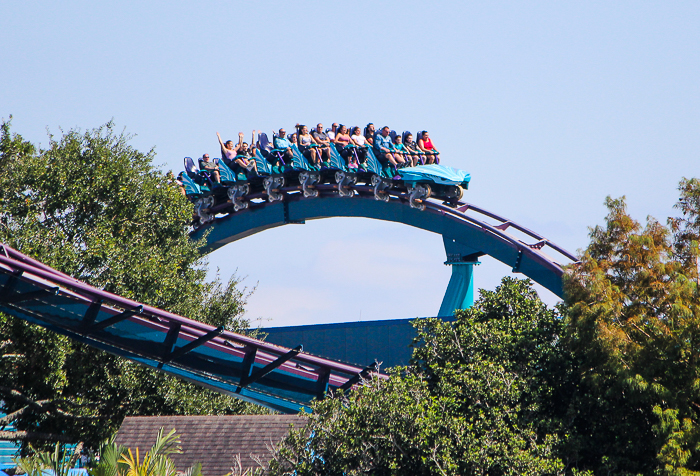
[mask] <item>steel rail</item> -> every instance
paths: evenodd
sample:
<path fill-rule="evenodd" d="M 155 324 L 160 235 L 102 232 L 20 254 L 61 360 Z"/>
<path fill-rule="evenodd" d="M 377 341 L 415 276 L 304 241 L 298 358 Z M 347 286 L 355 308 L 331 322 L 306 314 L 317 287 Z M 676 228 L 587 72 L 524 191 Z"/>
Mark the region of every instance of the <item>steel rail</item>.
<path fill-rule="evenodd" d="M 445 205 L 433 199 L 424 200 L 426 208 L 461 219 L 490 232 L 534 256 L 538 256 L 551 263 L 563 274 L 562 264 L 555 261 L 539 249 L 547 246 L 575 264 L 579 259 L 572 253 L 543 236 L 511 220 L 473 204 L 460 200 L 451 205 Z M 322 193 L 317 197 L 304 197 L 302 193 L 295 193 L 303 191 L 301 185 L 280 188 L 280 191 L 285 193 L 285 199 L 293 201 L 322 199 L 326 196 L 336 196 L 333 192 L 337 192 L 338 184 L 321 184 L 314 187 L 321 192 L 332 192 L 328 195 Z M 368 198 L 374 199 L 372 186 L 364 185 L 348 186 L 359 194 L 354 197 L 346 197 L 347 199 Z M 259 192 L 248 196 L 249 200 L 263 200 L 259 202 L 250 202 L 249 206 L 255 209 L 263 208 L 278 203 L 265 201 L 266 194 Z M 211 213 L 233 215 L 240 212 L 233 212 L 231 203 L 223 203 L 211 208 Z M 393 190 L 387 190 L 388 195 L 409 207 L 408 195 L 404 192 Z M 519 239 L 505 230 L 511 227 L 534 239 L 536 243 L 528 243 Z M 468 211 L 499 221 L 499 224 L 493 225 L 467 214 Z M 213 224 L 209 223 L 195 229 L 194 233 L 198 232 Z"/>
<path fill-rule="evenodd" d="M 143 312 L 128 318 L 134 322 L 164 331 L 173 323 L 179 323 L 181 336 L 184 340 L 193 341 L 217 328 L 150 306 L 90 286 L 26 256 L 6 245 L 0 245 L 4 251 L 0 256 L 0 264 L 11 273 L 23 272 L 20 279 L 31 280 L 31 274 L 44 281 L 34 280 L 42 287 L 49 288 L 51 284 L 57 284 L 62 287 L 61 294 L 76 299 L 83 299 L 87 304 L 101 300 L 108 310 L 109 303 L 123 309 L 130 309 L 143 305 Z M 257 348 L 256 360 L 263 364 L 269 364 L 279 357 L 289 352 L 289 349 L 229 331 L 224 330 L 220 335 L 202 344 L 240 357 L 245 349 Z M 292 363 L 283 364 L 286 370 L 310 378 L 317 377 L 320 370 L 324 369 L 350 376 L 355 375 L 364 369 L 305 353 L 299 353 Z M 332 373 L 331 384 L 338 386 L 348 380 Z M 311 369 L 296 365 L 299 363 L 319 368 Z"/>

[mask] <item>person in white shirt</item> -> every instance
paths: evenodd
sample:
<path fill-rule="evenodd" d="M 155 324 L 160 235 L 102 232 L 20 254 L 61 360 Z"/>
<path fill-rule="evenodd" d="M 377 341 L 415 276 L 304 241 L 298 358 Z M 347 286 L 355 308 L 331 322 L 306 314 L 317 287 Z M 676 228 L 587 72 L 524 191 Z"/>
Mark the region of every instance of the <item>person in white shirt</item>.
<path fill-rule="evenodd" d="M 366 160 L 368 147 L 366 138 L 362 134 L 360 127 L 354 127 L 352 131 L 351 139 L 352 143 L 358 148 L 354 150 L 357 154 L 360 164 L 363 164 Z"/>
<path fill-rule="evenodd" d="M 331 130 L 326 133 L 331 142 L 334 142 L 335 140 L 336 133 L 338 128 L 338 124 L 333 122 Z"/>

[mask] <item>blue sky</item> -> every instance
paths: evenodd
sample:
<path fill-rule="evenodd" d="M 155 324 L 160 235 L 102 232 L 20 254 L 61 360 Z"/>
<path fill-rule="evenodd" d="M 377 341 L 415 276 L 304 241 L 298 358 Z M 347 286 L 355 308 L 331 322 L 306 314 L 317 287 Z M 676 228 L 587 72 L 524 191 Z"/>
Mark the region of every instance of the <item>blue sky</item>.
<path fill-rule="evenodd" d="M 517 221 L 573 251 L 588 244 L 587 227 L 603 222 L 605 195 L 626 196 L 632 213 L 642 221 L 649 214 L 663 220 L 672 214 L 680 177 L 696 175 L 700 145 L 700 3 L 696 2 L 352 2 L 59 2 L 4 2 L 0 19 L 0 117 L 14 116 L 13 129 L 28 139 L 47 144 L 46 131 L 96 127 L 112 119 L 135 136 L 132 143 L 142 151 L 154 147 L 163 169 L 181 170 L 183 156 L 217 155 L 216 131 L 231 139 L 240 131 L 292 128 L 295 123 L 386 124 L 397 130 L 428 129 L 446 164 L 469 171 L 473 181 L 464 199 Z M 438 310 L 450 273 L 439 236 L 394 224 L 355 219 L 332 219 L 272 230 L 229 245 L 210 256 L 210 269 L 226 277 L 236 271 L 255 292 L 250 300 L 247 317 L 266 326 L 426 316 Z M 476 272 L 476 286 L 492 289 L 510 269 L 486 258 Z M 557 302 L 551 294 L 541 292 L 547 303 Z"/>

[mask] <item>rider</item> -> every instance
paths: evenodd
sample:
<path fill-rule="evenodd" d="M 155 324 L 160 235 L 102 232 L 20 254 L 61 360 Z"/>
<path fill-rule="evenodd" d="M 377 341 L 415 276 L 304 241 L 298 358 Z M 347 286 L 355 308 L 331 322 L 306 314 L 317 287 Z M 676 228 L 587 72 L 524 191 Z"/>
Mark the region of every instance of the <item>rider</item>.
<path fill-rule="evenodd" d="M 392 148 L 395 152 L 395 156 L 399 154 L 406 164 L 406 165 L 410 166 L 414 165 L 407 149 L 402 142 L 401 135 L 396 134 L 393 141 Z"/>
<path fill-rule="evenodd" d="M 298 145 L 301 152 L 311 163 L 313 165 L 320 167 L 320 161 L 319 152 L 315 146 L 316 144 L 306 125 L 301 125 L 297 124 L 298 136 Z"/>
<path fill-rule="evenodd" d="M 360 127 L 355 126 L 352 130 L 351 140 L 353 144 L 357 146 L 355 150 L 360 163 L 364 163 L 366 160 L 368 147 L 366 138 L 362 135 Z"/>
<path fill-rule="evenodd" d="M 231 163 L 235 158 L 237 154 L 237 147 L 234 147 L 234 144 L 232 140 L 229 140 L 224 143 L 218 131 L 216 134 L 220 144 L 222 156 L 222 159 L 226 165 L 231 166 Z"/>
<path fill-rule="evenodd" d="M 438 156 L 440 152 L 435 148 L 429 136 L 428 131 L 422 131 L 421 137 L 418 141 L 418 146 L 420 150 L 426 153 L 426 162 L 429 164 L 435 163 L 439 160 Z"/>
<path fill-rule="evenodd" d="M 219 168 L 218 164 L 210 160 L 210 155 L 205 153 L 199 160 L 198 159 L 200 171 L 206 172 L 209 177 L 216 183 L 220 183 L 220 175 Z"/>
<path fill-rule="evenodd" d="M 340 124 L 335 137 L 335 147 L 341 155 L 347 162 L 347 166 L 350 168 L 358 168 L 359 166 L 355 159 L 354 154 L 352 154 L 351 147 L 347 147 L 351 144 L 351 138 L 345 125 Z"/>
<path fill-rule="evenodd" d="M 275 149 L 282 150 L 283 158 L 287 164 L 291 164 L 293 160 L 293 153 L 290 141 L 286 137 L 286 131 L 282 128 L 278 130 L 278 135 L 274 138 L 273 142 Z"/>
<path fill-rule="evenodd" d="M 330 139 L 327 133 L 323 132 L 323 123 L 318 123 L 316 129 L 312 132 L 312 136 L 315 143 L 319 145 L 318 151 L 320 152 L 322 161 L 326 162 L 330 161 Z"/>
<path fill-rule="evenodd" d="M 255 146 L 249 147 L 249 144 L 243 141 L 244 134 L 239 131 L 239 143 L 237 147 L 237 154 L 234 162 L 240 169 L 244 169 L 248 172 L 243 172 L 247 176 L 249 172 L 257 175 L 257 164 L 255 160 Z M 253 131 L 251 141 L 254 145 L 255 135 L 255 131 Z"/>
<path fill-rule="evenodd" d="M 397 166 L 404 163 L 404 159 L 398 154 L 394 154 L 392 151 L 392 142 L 389 134 L 390 130 L 388 126 L 384 126 L 375 137 L 373 146 L 375 155 L 385 168 L 391 163 L 394 173 Z"/>
<path fill-rule="evenodd" d="M 367 142 L 372 146 L 374 145 L 375 129 L 375 127 L 373 123 L 368 123 L 365 128 L 364 131 L 364 135 Z"/>
<path fill-rule="evenodd" d="M 424 152 L 420 151 L 410 132 L 406 132 L 405 135 L 404 146 L 407 150 L 410 156 L 413 166 L 417 166 L 420 160 L 420 156 L 425 154 Z"/>

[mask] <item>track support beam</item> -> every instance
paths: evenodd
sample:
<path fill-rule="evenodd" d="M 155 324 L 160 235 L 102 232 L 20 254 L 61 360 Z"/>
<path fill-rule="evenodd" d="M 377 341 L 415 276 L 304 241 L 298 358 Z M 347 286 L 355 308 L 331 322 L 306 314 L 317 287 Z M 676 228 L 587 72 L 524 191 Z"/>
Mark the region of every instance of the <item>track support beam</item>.
<path fill-rule="evenodd" d="M 11 294 L 2 296 L 1 300 L 5 303 L 17 303 L 26 301 L 58 294 L 59 290 L 59 287 L 51 287 L 53 288 L 44 289 L 17 294 Z"/>
<path fill-rule="evenodd" d="M 250 373 L 250 370 L 249 370 L 242 375 L 241 382 L 239 388 L 244 388 L 249 385 L 264 377 L 283 364 L 297 355 L 302 351 L 302 346 L 300 345 L 282 355 L 275 360 L 264 367 L 254 372 Z M 248 368 L 252 369 L 252 365 Z M 245 377 L 247 373 L 249 376 Z"/>
<path fill-rule="evenodd" d="M 375 362 L 366 367 L 362 371 L 351 378 L 348 381 L 338 388 L 339 391 L 344 392 L 350 389 L 354 385 L 360 382 L 361 379 L 366 379 L 371 372 L 378 372 L 378 365 L 376 361 Z"/>
<path fill-rule="evenodd" d="M 164 359 L 162 363 L 166 363 L 177 359 L 218 336 L 224 331 L 224 327 L 219 327 L 213 330 L 191 342 L 181 347 L 175 349 L 167 355 Z"/>
<path fill-rule="evenodd" d="M 120 322 L 129 318 L 134 315 L 143 313 L 143 306 L 141 305 L 129 310 L 128 310 L 97 323 L 93 324 L 89 329 L 90 333 L 98 331 L 104 329 Z"/>

